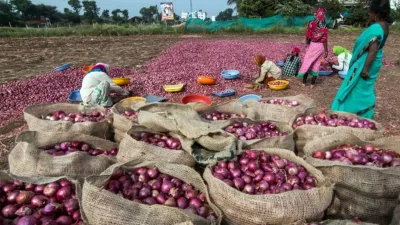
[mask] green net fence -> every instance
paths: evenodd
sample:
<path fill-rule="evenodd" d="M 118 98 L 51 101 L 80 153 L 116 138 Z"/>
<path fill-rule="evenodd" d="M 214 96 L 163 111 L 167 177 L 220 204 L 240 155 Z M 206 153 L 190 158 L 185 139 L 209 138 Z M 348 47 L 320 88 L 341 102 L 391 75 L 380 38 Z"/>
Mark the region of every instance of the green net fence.
<path fill-rule="evenodd" d="M 200 19 L 191 19 L 187 20 L 185 25 L 185 29 L 190 30 L 207 30 L 212 32 L 216 32 L 223 29 L 228 29 L 234 27 L 241 27 L 247 29 L 255 30 L 266 29 L 278 26 L 281 27 L 304 27 L 308 22 L 314 18 L 314 16 L 294 17 L 289 19 L 281 15 L 276 15 L 271 17 L 265 18 L 240 18 L 236 20 L 228 21 L 220 21 L 206 22 Z M 333 22 L 331 18 L 327 18 L 327 23 L 330 27 Z"/>

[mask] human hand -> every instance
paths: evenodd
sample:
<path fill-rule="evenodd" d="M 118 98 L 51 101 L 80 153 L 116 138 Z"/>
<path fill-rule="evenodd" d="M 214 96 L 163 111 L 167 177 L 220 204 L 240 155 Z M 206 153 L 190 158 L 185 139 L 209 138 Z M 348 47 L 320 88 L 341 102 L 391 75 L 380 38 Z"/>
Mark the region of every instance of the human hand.
<path fill-rule="evenodd" d="M 322 57 L 327 58 L 328 56 L 328 51 L 325 51 L 324 56 Z"/>
<path fill-rule="evenodd" d="M 364 69 L 361 74 L 361 77 L 365 80 L 369 78 L 369 76 L 368 71 Z"/>

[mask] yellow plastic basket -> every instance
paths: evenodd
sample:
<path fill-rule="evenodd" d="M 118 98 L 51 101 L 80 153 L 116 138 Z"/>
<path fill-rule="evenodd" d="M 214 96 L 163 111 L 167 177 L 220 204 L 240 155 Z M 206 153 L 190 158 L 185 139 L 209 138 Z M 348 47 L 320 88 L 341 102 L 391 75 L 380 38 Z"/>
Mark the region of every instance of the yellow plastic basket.
<path fill-rule="evenodd" d="M 283 90 L 287 88 L 289 84 L 289 81 L 285 80 L 276 80 L 268 82 L 268 85 L 270 89 L 275 90 Z"/>
<path fill-rule="evenodd" d="M 174 92 L 178 92 L 182 91 L 182 90 L 184 86 L 184 84 L 179 84 L 177 85 L 164 85 L 163 88 L 166 92 L 172 93 Z"/>
<path fill-rule="evenodd" d="M 120 86 L 123 86 L 129 84 L 130 80 L 129 78 L 113 78 L 112 81 L 116 84 Z"/>

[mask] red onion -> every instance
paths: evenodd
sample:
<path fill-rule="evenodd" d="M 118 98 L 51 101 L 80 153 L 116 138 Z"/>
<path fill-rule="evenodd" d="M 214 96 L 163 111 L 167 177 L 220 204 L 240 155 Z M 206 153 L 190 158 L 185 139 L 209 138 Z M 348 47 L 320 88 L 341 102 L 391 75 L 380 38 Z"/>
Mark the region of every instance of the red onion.
<path fill-rule="evenodd" d="M 21 205 L 30 203 L 32 199 L 35 195 L 35 193 L 31 191 L 21 191 L 18 195 L 16 199 L 17 204 L 20 204 Z"/>
<path fill-rule="evenodd" d="M 72 215 L 73 212 L 77 210 L 79 210 L 79 203 L 77 199 L 73 198 L 67 200 L 65 200 L 63 204 L 64 208 L 64 210 L 69 214 L 67 215 Z"/>
<path fill-rule="evenodd" d="M 60 225 L 72 225 L 74 223 L 71 217 L 63 215 L 59 217 L 56 220 L 56 222 Z"/>
<path fill-rule="evenodd" d="M 232 118 L 244 118 L 248 117 L 244 114 L 235 114 L 223 113 L 215 111 L 216 112 L 209 112 L 202 115 L 202 116 L 204 119 L 213 121 L 220 120 L 228 120 Z"/>
<path fill-rule="evenodd" d="M 57 192 L 56 196 L 59 201 L 64 201 L 71 198 L 72 196 L 72 187 L 70 186 L 67 186 L 60 188 Z"/>
<path fill-rule="evenodd" d="M 275 124 L 271 124 L 270 122 L 262 122 L 258 124 L 252 124 L 248 125 L 246 122 L 242 122 L 234 121 L 231 126 L 225 127 L 225 131 L 234 135 L 237 139 L 245 141 L 246 140 L 260 139 L 268 137 L 277 136 L 285 136 L 289 134 L 287 132 L 283 132 L 277 131 L 277 128 Z"/>
<path fill-rule="evenodd" d="M 28 205 L 22 205 L 16 212 L 15 214 L 20 217 L 25 216 L 32 215 L 34 212 L 34 210 L 32 206 Z"/>
<path fill-rule="evenodd" d="M 19 208 L 19 206 L 17 205 L 5 205 L 7 206 L 3 207 L 2 211 L 2 215 L 6 218 L 14 218 L 16 217 L 16 213 Z"/>
<path fill-rule="evenodd" d="M 180 141 L 171 137 L 163 135 L 161 138 L 161 136 L 157 134 L 153 134 L 145 132 L 141 132 L 138 136 L 136 133 L 131 135 L 132 138 L 138 141 L 149 142 L 146 140 L 150 140 L 151 144 L 162 148 L 167 148 L 171 150 L 177 150 L 181 149 L 181 145 Z M 165 141 L 161 139 L 162 137 L 167 140 L 165 140 Z"/>
<path fill-rule="evenodd" d="M 37 219 L 33 216 L 24 216 L 20 218 L 16 224 L 17 225 L 39 225 L 39 223 Z"/>
<path fill-rule="evenodd" d="M 53 156 L 60 156 L 68 154 L 79 151 L 86 152 L 87 152 L 92 156 L 96 156 L 101 154 L 115 156 L 119 150 L 116 148 L 109 150 L 92 149 L 89 144 L 82 142 L 77 141 L 73 141 L 71 142 L 62 142 L 62 143 L 51 146 L 44 147 L 43 150 L 44 150 L 49 154 Z M 57 150 L 61 150 L 62 151 L 57 151 Z"/>
<path fill-rule="evenodd" d="M 300 105 L 301 104 L 297 101 L 291 101 L 280 99 L 271 99 L 269 100 L 260 100 L 259 102 L 263 104 L 274 104 L 278 105 L 287 106 L 295 107 Z"/>
<path fill-rule="evenodd" d="M 40 195 L 37 195 L 32 198 L 31 203 L 33 206 L 38 208 L 42 207 L 48 203 L 48 198 L 44 196 Z"/>

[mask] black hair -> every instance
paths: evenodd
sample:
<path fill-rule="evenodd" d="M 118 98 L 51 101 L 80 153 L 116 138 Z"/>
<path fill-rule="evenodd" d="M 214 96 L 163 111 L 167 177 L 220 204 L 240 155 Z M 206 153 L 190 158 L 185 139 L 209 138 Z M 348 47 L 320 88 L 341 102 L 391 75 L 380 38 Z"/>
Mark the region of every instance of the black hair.
<path fill-rule="evenodd" d="M 372 0 L 370 6 L 370 11 L 378 15 L 378 16 L 389 24 L 393 23 L 393 20 L 390 15 L 391 9 L 390 4 L 390 0 Z"/>
<path fill-rule="evenodd" d="M 295 56 L 297 56 L 298 58 L 299 54 L 299 53 L 294 54 L 296 55 L 291 55 L 290 59 L 289 60 L 291 63 L 293 61 Z"/>

